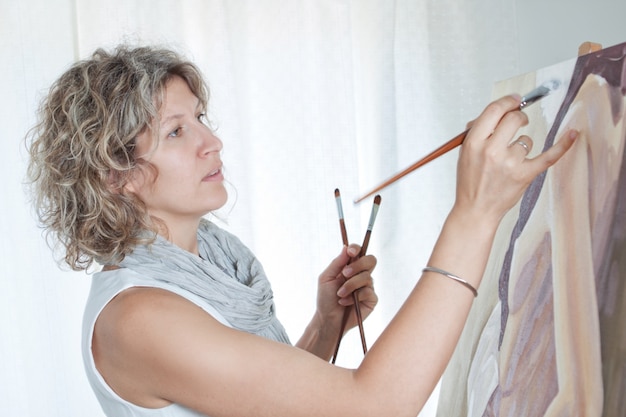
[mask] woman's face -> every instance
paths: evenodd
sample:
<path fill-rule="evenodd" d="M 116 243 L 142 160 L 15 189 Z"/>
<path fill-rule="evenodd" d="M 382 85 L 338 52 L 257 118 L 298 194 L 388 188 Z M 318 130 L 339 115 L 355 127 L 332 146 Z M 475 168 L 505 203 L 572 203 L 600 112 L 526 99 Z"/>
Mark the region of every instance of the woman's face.
<path fill-rule="evenodd" d="M 145 204 L 150 214 L 164 221 L 170 229 L 180 223 L 196 222 L 204 215 L 223 206 L 227 199 L 227 193 L 223 183 L 222 164 L 220 157 L 222 143 L 213 133 L 205 123 L 205 114 L 200 102 L 182 78 L 175 76 L 166 84 L 163 103 L 159 112 L 160 120 L 157 129 L 158 140 L 149 129 L 137 137 L 136 156 L 146 159 L 157 171 L 144 167 L 140 167 L 126 186 L 127 190 L 137 195 Z"/>

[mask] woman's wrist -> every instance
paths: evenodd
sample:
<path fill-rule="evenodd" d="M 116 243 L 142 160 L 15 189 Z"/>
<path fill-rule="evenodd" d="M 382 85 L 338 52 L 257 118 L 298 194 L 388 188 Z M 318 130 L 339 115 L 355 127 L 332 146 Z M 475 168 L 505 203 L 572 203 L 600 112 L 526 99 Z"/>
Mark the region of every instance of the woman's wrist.
<path fill-rule="evenodd" d="M 320 313 L 316 312 L 306 328 L 302 336 L 296 344 L 296 346 L 313 354 L 325 360 L 329 360 L 333 350 L 334 346 L 339 335 L 339 328 L 335 329 L 328 325 L 328 321 L 324 319 Z"/>
<path fill-rule="evenodd" d="M 478 213 L 460 209 L 456 205 L 446 219 L 441 233 L 427 266 L 437 268 L 463 278 L 474 288 L 478 288 L 490 253 L 494 237 L 501 220 Z"/>

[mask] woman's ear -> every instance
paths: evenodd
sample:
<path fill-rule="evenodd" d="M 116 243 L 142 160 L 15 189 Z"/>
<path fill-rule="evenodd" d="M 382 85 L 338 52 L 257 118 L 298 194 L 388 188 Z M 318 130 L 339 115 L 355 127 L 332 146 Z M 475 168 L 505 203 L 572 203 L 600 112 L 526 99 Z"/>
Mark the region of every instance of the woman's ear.
<path fill-rule="evenodd" d="M 115 194 L 136 193 L 137 187 L 134 180 L 133 180 L 136 175 L 132 172 L 127 172 L 110 169 L 107 174 L 107 179 L 106 179 L 108 186 L 110 192 Z"/>
<path fill-rule="evenodd" d="M 141 194 L 142 190 L 147 186 L 151 186 L 155 180 L 158 174 L 155 167 L 148 163 L 140 164 L 128 171 L 126 171 L 116 174 L 120 176 L 117 183 L 118 192 L 125 193 L 131 193 L 137 195 Z"/>
<path fill-rule="evenodd" d="M 134 179 L 135 175 L 129 175 L 124 184 L 119 187 L 120 192 L 126 192 L 134 194 L 137 194 L 137 186 L 135 183 Z"/>

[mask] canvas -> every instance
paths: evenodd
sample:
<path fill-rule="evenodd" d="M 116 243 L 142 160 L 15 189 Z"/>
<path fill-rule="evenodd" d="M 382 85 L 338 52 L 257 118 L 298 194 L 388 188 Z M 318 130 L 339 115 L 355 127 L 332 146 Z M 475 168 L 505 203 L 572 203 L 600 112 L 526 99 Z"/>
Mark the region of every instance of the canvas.
<path fill-rule="evenodd" d="M 492 416 L 507 417 L 530 416 L 626 416 L 626 212 L 626 122 L 626 42 L 496 84 L 493 98 L 514 92 L 523 94 L 546 81 L 557 79 L 562 86 L 538 103 L 526 109 L 530 122 L 523 132 L 534 140 L 530 158 L 548 148 L 569 128 L 579 129 L 580 135 L 573 148 L 555 165 L 533 182 L 518 205 L 507 214 L 498 230 L 479 295 L 469 316 L 466 328 L 442 380 L 437 416 Z"/>

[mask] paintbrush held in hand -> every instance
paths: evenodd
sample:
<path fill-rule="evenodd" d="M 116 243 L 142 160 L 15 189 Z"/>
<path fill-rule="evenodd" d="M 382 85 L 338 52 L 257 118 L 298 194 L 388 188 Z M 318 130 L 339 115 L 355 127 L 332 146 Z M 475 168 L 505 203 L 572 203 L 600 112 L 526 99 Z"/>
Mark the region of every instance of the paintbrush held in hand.
<path fill-rule="evenodd" d="M 371 234 L 381 201 L 381 197 L 377 195 L 374 200 L 367 229 L 361 249 L 357 259 L 365 255 L 368 247 Z M 364 333 L 363 320 L 359 305 L 358 292 L 354 291 L 352 294 L 354 303 L 354 308 L 356 316 L 364 354 L 367 353 L 367 346 Z M 335 198 L 337 206 L 342 241 L 345 246 L 349 244 L 342 207 L 340 191 L 336 188 L 335 193 Z M 346 327 L 352 309 L 347 307 L 345 310 L 340 331 L 331 363 L 335 363 L 342 337 Z"/>
<path fill-rule="evenodd" d="M 427 155 L 407 168 L 391 177 L 362 196 L 355 199 L 354 204 L 358 203 L 370 196 L 395 182 L 408 174 L 434 160 L 461 145 L 467 136 L 469 129 L 467 129 Z M 519 111 L 538 101 L 560 87 L 561 82 L 557 80 L 549 80 L 522 97 L 520 101 Z"/>

